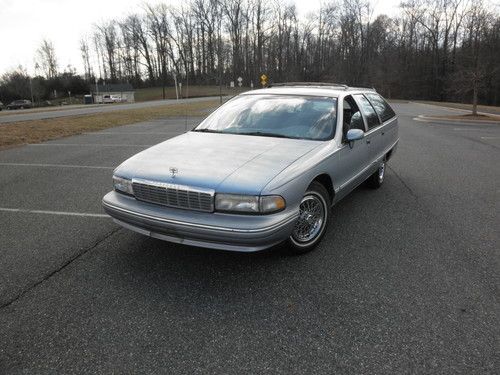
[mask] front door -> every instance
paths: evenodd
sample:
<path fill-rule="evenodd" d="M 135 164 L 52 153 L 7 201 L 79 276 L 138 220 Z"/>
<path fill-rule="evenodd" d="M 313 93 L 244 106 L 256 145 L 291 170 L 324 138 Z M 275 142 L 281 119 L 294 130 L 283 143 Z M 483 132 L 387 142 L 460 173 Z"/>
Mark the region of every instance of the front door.
<path fill-rule="evenodd" d="M 358 105 L 352 96 L 347 96 L 343 102 L 343 128 L 342 147 L 339 152 L 339 162 L 336 170 L 335 175 L 339 184 L 339 189 L 335 196 L 339 200 L 366 179 L 367 175 L 367 167 L 370 163 L 369 158 L 369 144 L 366 139 L 362 139 L 349 143 L 346 138 L 347 131 L 351 129 L 360 129 L 366 132 L 366 126 L 364 117 L 360 110 Z"/>

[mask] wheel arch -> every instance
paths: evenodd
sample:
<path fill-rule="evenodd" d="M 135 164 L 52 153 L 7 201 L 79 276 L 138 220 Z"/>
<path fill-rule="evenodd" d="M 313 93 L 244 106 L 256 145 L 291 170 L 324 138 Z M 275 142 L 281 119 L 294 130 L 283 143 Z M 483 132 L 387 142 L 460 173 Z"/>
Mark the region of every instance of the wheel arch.
<path fill-rule="evenodd" d="M 329 194 L 330 202 L 332 205 L 334 200 L 335 195 L 335 191 L 332 179 L 328 173 L 323 173 L 318 175 L 310 182 L 317 182 L 323 185 Z"/>

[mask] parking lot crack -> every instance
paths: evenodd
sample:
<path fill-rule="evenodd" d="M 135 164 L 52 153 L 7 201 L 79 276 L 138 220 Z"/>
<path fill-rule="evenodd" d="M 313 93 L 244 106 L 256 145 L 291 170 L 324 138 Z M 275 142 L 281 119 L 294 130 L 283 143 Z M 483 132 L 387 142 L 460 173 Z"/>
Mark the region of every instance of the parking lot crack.
<path fill-rule="evenodd" d="M 409 192 L 411 196 L 418 200 L 418 196 L 417 195 L 412 189 L 403 179 L 395 170 L 394 168 L 393 168 L 389 165 L 386 166 L 394 173 L 394 174 L 397 178 Z"/>
<path fill-rule="evenodd" d="M 85 248 L 81 251 L 75 254 L 68 259 L 57 268 L 51 271 L 45 275 L 40 279 L 29 286 L 25 289 L 20 292 L 14 297 L 0 305 L 0 310 L 1 310 L 9 306 L 21 298 L 26 294 L 40 285 L 44 282 L 62 271 L 68 266 L 83 256 L 97 247 L 117 232 L 123 228 L 118 227 L 107 233 L 101 238 L 95 242 L 92 246 Z"/>

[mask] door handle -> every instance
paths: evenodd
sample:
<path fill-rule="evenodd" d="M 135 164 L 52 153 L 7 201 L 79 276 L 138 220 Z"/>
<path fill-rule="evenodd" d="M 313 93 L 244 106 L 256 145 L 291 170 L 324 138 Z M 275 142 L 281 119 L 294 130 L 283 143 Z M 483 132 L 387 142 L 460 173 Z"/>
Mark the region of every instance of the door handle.
<path fill-rule="evenodd" d="M 372 143 L 371 142 L 371 140 L 367 139 L 366 142 L 368 144 Z"/>
<path fill-rule="evenodd" d="M 382 132 L 381 135 L 384 135 L 385 133 L 386 132 Z"/>

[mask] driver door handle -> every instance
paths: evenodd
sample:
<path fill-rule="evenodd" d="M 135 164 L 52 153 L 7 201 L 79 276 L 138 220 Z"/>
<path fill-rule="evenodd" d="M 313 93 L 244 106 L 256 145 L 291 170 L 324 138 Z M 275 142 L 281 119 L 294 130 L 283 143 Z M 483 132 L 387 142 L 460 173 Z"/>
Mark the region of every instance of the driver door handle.
<path fill-rule="evenodd" d="M 368 144 L 372 143 L 371 142 L 371 140 L 367 139 L 366 142 Z"/>

